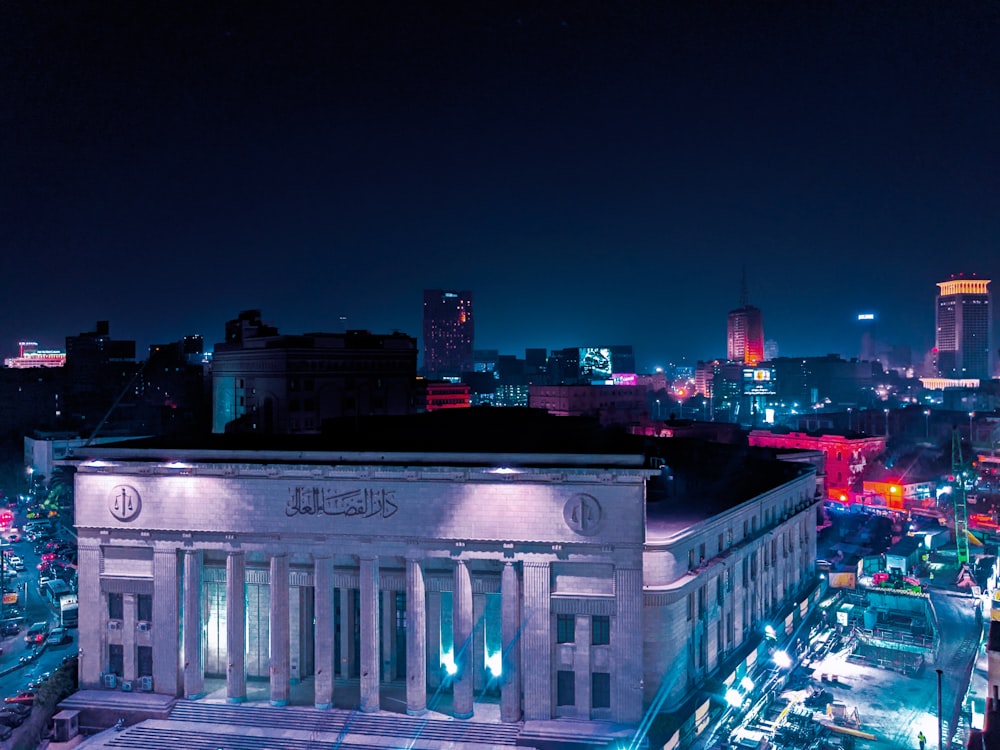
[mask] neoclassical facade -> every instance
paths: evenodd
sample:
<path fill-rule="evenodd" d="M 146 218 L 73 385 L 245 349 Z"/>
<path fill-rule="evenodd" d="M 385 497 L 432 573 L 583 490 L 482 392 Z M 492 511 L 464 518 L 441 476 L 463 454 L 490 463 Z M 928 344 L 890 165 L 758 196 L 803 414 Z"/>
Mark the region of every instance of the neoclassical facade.
<path fill-rule="evenodd" d="M 80 595 L 80 683 L 83 688 L 147 690 L 171 696 L 201 697 L 210 680 L 224 680 L 227 700 L 236 704 L 246 699 L 248 681 L 267 682 L 272 705 L 286 704 L 294 683 L 311 684 L 315 708 L 329 708 L 347 694 L 345 708 L 378 711 L 385 686 L 405 687 L 406 711 L 417 716 L 429 708 L 429 696 L 447 690 L 455 717 L 471 718 L 481 695 L 492 694 L 504 722 L 574 718 L 638 726 L 647 710 L 672 711 L 730 656 L 757 636 L 764 620 L 788 609 L 812 582 L 815 553 L 814 467 L 781 464 L 773 488 L 748 500 L 725 498 L 719 509 L 690 494 L 649 501 L 652 486 L 663 483 L 664 468 L 646 452 L 536 453 L 273 451 L 107 446 L 79 455 L 76 489 Z"/>

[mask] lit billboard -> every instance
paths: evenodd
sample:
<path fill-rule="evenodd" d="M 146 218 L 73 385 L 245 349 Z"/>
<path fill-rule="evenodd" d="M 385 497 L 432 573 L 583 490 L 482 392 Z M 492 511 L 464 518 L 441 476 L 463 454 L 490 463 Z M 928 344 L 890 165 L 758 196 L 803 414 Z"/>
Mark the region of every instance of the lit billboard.
<path fill-rule="evenodd" d="M 769 368 L 743 368 L 743 391 L 744 395 L 776 395 L 774 372 Z"/>
<path fill-rule="evenodd" d="M 609 380 L 612 376 L 611 353 L 610 348 L 579 348 L 579 373 L 581 378 L 587 380 Z"/>

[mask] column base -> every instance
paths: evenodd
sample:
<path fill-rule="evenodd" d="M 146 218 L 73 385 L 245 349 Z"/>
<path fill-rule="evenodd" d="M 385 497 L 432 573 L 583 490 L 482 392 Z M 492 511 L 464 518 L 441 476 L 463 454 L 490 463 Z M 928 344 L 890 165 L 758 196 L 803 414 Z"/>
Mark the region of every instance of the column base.
<path fill-rule="evenodd" d="M 370 705 L 360 705 L 359 710 L 364 713 L 375 713 L 380 711 L 380 704 L 375 704 L 374 706 Z"/>
<path fill-rule="evenodd" d="M 475 712 L 471 711 L 467 713 L 454 713 L 453 715 L 455 719 L 459 719 L 464 720 L 473 718 Z"/>
<path fill-rule="evenodd" d="M 246 701 L 246 696 L 240 697 L 226 697 L 226 703 L 231 704 L 240 704 Z"/>
<path fill-rule="evenodd" d="M 315 703 L 314 708 L 318 710 L 328 710 L 332 708 L 333 704 L 331 703 Z"/>
<path fill-rule="evenodd" d="M 419 709 L 414 709 L 406 708 L 406 714 L 410 716 L 422 716 L 427 714 L 427 708 Z"/>
<path fill-rule="evenodd" d="M 276 707 L 283 707 L 288 705 L 288 700 L 275 700 L 270 700 L 270 705 Z"/>
<path fill-rule="evenodd" d="M 187 700 L 197 700 L 205 696 L 207 692 L 202 692 L 190 694 L 185 696 Z"/>

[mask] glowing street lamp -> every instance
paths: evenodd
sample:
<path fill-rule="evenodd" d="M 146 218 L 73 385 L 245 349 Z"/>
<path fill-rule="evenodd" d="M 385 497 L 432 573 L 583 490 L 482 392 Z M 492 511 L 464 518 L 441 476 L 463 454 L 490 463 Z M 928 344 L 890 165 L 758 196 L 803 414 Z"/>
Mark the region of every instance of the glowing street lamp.
<path fill-rule="evenodd" d="M 975 412 L 971 411 L 968 413 L 969 419 L 969 442 L 971 447 L 973 441 L 973 419 L 975 415 Z"/>
<path fill-rule="evenodd" d="M 885 418 L 885 431 L 884 433 L 887 438 L 889 434 L 889 408 L 883 409 Z"/>
<path fill-rule="evenodd" d="M 849 420 L 848 432 L 852 432 L 853 431 L 853 427 L 852 418 L 853 409 L 849 406 L 847 409 Z"/>
<path fill-rule="evenodd" d="M 925 439 L 929 439 L 929 422 L 930 410 L 926 408 L 923 412 L 925 419 Z"/>

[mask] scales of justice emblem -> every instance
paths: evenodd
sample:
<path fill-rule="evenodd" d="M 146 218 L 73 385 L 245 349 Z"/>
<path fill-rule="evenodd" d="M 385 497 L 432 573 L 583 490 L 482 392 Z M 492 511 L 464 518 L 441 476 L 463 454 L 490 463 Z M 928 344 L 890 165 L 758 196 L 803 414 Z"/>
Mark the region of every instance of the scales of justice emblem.
<path fill-rule="evenodd" d="M 600 503 L 593 496 L 583 493 L 573 495 L 566 503 L 563 512 L 565 523 L 576 533 L 585 536 L 590 536 L 595 534 L 599 531 L 603 517 Z"/>
<path fill-rule="evenodd" d="M 141 499 L 137 490 L 131 486 L 123 485 L 115 486 L 109 495 L 108 506 L 111 513 L 118 521 L 127 522 L 133 520 L 139 515 L 141 508 Z"/>

